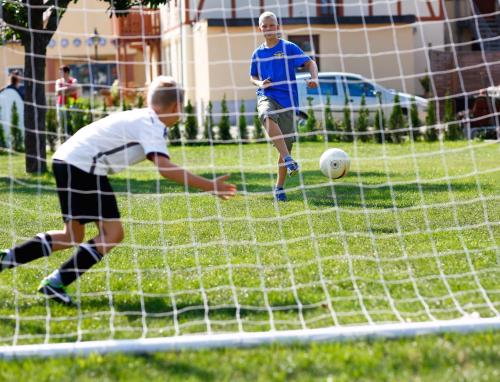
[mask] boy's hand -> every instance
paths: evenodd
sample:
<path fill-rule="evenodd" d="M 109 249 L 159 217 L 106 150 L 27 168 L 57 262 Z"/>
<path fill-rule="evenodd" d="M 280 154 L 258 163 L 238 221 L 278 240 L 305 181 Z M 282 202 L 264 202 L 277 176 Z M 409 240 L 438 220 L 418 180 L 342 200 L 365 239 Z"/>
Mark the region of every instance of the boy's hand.
<path fill-rule="evenodd" d="M 213 180 L 213 188 L 212 192 L 217 196 L 224 200 L 228 199 L 235 196 L 237 189 L 234 184 L 224 183 L 229 177 L 231 175 L 223 175 Z"/>
<path fill-rule="evenodd" d="M 260 86 L 260 88 L 265 89 L 271 86 L 271 79 L 269 78 L 264 79 L 266 80 L 261 81 L 259 88 Z"/>
<path fill-rule="evenodd" d="M 306 81 L 308 89 L 309 88 L 317 88 L 318 86 L 318 80 L 316 79 L 307 79 Z"/>

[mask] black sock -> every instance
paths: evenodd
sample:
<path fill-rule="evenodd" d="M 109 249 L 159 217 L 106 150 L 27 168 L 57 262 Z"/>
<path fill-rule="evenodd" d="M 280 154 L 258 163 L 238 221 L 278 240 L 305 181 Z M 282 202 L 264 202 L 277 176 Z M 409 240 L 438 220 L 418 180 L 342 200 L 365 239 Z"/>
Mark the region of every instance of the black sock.
<path fill-rule="evenodd" d="M 15 266 L 27 263 L 44 256 L 50 256 L 52 249 L 52 239 L 50 235 L 46 233 L 40 233 L 32 239 L 22 244 L 16 246 L 7 251 L 7 253 L 0 265 L 1 269 L 13 268 Z"/>
<path fill-rule="evenodd" d="M 65 262 L 59 269 L 62 284 L 66 286 L 70 284 L 102 259 L 103 255 L 97 250 L 94 241 L 90 240 L 89 242 L 80 245 L 76 250 L 72 257 Z"/>

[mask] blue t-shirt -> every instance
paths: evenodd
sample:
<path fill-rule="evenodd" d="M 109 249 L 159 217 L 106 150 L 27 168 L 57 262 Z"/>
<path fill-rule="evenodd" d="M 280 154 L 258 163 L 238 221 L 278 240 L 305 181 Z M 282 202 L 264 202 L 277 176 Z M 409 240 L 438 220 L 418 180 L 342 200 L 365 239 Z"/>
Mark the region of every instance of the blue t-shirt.
<path fill-rule="evenodd" d="M 280 39 L 278 43 L 272 48 L 266 48 L 264 44 L 260 45 L 253 53 L 250 71 L 250 75 L 259 77 L 261 81 L 269 78 L 272 83 L 270 87 L 263 89 L 260 88 L 256 90 L 257 96 L 266 96 L 271 98 L 285 108 L 298 106 L 298 99 L 296 82 L 295 69 L 302 66 L 311 59 L 295 44 L 286 40 Z"/>

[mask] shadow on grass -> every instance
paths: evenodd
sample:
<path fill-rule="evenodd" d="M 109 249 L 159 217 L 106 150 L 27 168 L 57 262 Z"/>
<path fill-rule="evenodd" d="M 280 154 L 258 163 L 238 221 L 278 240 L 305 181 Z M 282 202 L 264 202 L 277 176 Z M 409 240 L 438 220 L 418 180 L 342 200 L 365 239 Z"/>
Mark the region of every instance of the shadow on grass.
<path fill-rule="evenodd" d="M 358 177 L 364 182 L 361 187 L 357 184 L 358 176 L 351 176 L 332 184 L 326 184 L 326 178 L 318 171 L 303 171 L 301 175 L 305 185 L 325 184 L 324 186 L 315 188 L 306 188 L 305 193 L 309 203 L 318 207 L 333 207 L 336 201 L 340 207 L 393 208 L 393 199 L 390 186 L 386 185 L 387 177 L 384 172 L 361 172 Z M 179 192 L 181 197 L 182 187 L 172 182 L 159 179 L 139 179 L 116 177 L 111 177 L 111 184 L 116 193 L 144 194 L 167 193 Z M 36 178 L 29 177 L 12 179 L 4 177 L 0 178 L 0 194 L 13 192 L 21 194 L 34 195 L 42 194 L 55 195 L 55 185 L 50 175 Z M 268 173 L 245 172 L 243 176 L 238 172 L 232 172 L 230 182 L 237 184 L 239 191 L 243 189 L 242 184 L 244 179 L 246 191 L 250 193 L 257 192 L 271 192 L 273 181 Z M 420 203 L 419 187 L 415 181 L 407 184 L 393 184 L 392 189 L 395 195 L 396 207 L 409 207 Z M 428 183 L 420 185 L 424 194 L 443 193 L 448 193 L 448 183 Z M 459 182 L 455 181 L 450 185 L 453 192 L 466 192 L 475 189 L 476 185 L 475 181 L 467 182 Z M 303 194 L 301 190 L 288 193 L 288 200 L 293 201 L 299 201 L 303 199 Z M 300 177 L 290 178 L 286 186 L 292 188 L 300 185 Z M 484 183 L 481 188 L 487 193 L 491 187 Z M 212 173 L 200 174 L 211 179 Z M 391 174 L 396 178 L 400 178 L 398 174 Z M 361 197 L 363 191 L 364 203 Z"/>

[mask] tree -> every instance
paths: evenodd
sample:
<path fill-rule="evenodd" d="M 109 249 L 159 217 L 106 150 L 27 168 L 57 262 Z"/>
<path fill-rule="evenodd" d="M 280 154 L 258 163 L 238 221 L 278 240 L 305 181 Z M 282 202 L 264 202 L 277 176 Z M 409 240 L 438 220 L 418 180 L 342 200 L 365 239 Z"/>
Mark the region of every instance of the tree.
<path fill-rule="evenodd" d="M 400 103 L 399 95 L 396 93 L 394 97 L 394 103 L 392 112 L 390 116 L 389 123 L 389 127 L 392 132 L 390 136 L 391 136 L 391 141 L 395 143 L 401 143 L 403 140 L 404 134 L 402 131 L 404 128 L 404 118 L 402 110 Z"/>
<path fill-rule="evenodd" d="M 194 112 L 194 108 L 189 99 L 185 108 L 185 112 L 186 118 L 184 125 L 184 135 L 187 141 L 187 144 L 195 144 L 197 139 L 198 131 L 198 125 L 196 117 Z"/>
<path fill-rule="evenodd" d="M 437 123 L 436 118 L 436 113 L 435 104 L 434 100 L 431 99 L 429 102 L 427 114 L 426 119 L 426 128 L 424 137 L 426 141 L 431 142 L 437 141 L 438 139 L 438 134 L 436 124 Z"/>
<path fill-rule="evenodd" d="M 248 140 L 248 129 L 246 119 L 245 110 L 245 106 L 244 101 L 242 101 L 240 107 L 240 112 L 238 124 L 239 134 L 239 138 L 241 143 L 247 143 L 244 141 Z"/>
<path fill-rule="evenodd" d="M 214 138 L 214 134 L 213 127 L 214 126 L 213 117 L 212 112 L 213 114 L 213 106 L 211 101 L 209 101 L 208 104 L 206 113 L 204 121 L 204 132 L 203 137 L 210 143 L 212 143 Z"/>
<path fill-rule="evenodd" d="M 369 136 L 365 133 L 368 131 L 369 115 L 369 111 L 367 107 L 366 106 L 366 98 L 364 94 L 363 93 L 361 100 L 358 119 L 357 124 L 357 130 L 360 134 L 359 137 L 362 142 L 366 142 L 369 140 Z"/>
<path fill-rule="evenodd" d="M 421 134 L 420 133 L 421 122 L 418 114 L 418 110 L 415 99 L 413 96 L 411 100 L 410 117 L 409 121 L 410 125 L 410 130 L 409 128 L 410 135 L 410 139 L 414 141 L 418 139 Z"/>
<path fill-rule="evenodd" d="M 221 118 L 219 124 L 219 138 L 223 141 L 229 141 L 233 138 L 231 137 L 230 130 L 229 111 L 227 105 L 226 97 L 225 94 L 221 103 Z"/>
<path fill-rule="evenodd" d="M 325 139 L 327 142 L 331 142 L 338 138 L 334 135 L 337 128 L 335 121 L 333 117 L 331 106 L 331 101 L 330 96 L 327 92 L 326 97 L 326 102 L 324 112 L 324 121 Z"/>
<path fill-rule="evenodd" d="M 24 121 L 26 126 L 31 127 L 25 131 L 26 162 L 25 167 L 28 173 L 41 173 L 47 171 L 46 162 L 45 124 L 46 110 L 45 81 L 46 56 L 47 46 L 55 32 L 70 2 L 76 0 L 26 0 L 20 1 L 0 0 L 1 8 L 1 18 L 8 27 L 2 31 L 4 40 L 19 39 L 24 47 L 24 72 L 25 94 Z M 119 10 L 122 16 L 123 12 L 135 5 L 141 5 L 147 8 L 154 8 L 171 0 L 102 0 L 110 3 L 109 12 L 113 14 Z"/>
<path fill-rule="evenodd" d="M 11 147 L 14 151 L 19 152 L 24 151 L 23 134 L 19 126 L 19 115 L 15 101 L 12 105 L 11 119 L 10 123 L 11 125 L 10 136 L 11 134 Z"/>

